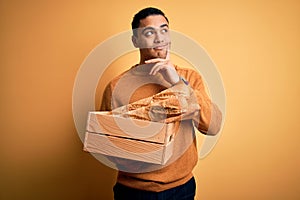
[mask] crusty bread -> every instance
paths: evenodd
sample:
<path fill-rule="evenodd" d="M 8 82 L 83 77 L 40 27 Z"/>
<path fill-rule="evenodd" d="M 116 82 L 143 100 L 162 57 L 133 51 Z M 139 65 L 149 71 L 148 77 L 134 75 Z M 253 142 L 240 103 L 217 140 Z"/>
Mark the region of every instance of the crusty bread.
<path fill-rule="evenodd" d="M 186 112 L 188 107 L 188 99 L 190 96 L 191 91 L 188 87 L 182 84 L 176 84 L 176 85 L 148 98 L 142 99 L 127 105 L 117 108 L 112 111 L 112 114 L 116 114 L 120 115 L 124 117 L 130 117 L 135 119 L 139 119 L 151 121 L 163 121 L 170 118 L 175 119 L 180 118 L 180 116 Z"/>

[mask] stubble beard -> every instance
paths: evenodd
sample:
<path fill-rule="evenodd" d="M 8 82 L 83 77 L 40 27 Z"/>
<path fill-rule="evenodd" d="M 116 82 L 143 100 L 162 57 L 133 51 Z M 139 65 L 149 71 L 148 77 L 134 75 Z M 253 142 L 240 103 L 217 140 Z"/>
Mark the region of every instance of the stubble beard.
<path fill-rule="evenodd" d="M 166 48 L 165 50 L 157 52 L 157 57 L 160 58 L 165 59 L 167 55 L 167 51 L 168 51 Z"/>
<path fill-rule="evenodd" d="M 148 48 L 140 49 L 142 56 L 143 54 L 144 60 L 156 59 L 157 58 L 166 59 L 168 52 L 170 48 L 170 44 L 165 48 L 160 50 L 156 50 L 152 48 Z"/>
<path fill-rule="evenodd" d="M 155 52 L 151 52 L 151 53 L 147 59 L 153 59 L 158 58 L 165 59 L 167 55 L 168 49 L 166 48 L 167 49 L 160 50 L 156 50 L 152 49 L 148 51 L 153 51 Z"/>

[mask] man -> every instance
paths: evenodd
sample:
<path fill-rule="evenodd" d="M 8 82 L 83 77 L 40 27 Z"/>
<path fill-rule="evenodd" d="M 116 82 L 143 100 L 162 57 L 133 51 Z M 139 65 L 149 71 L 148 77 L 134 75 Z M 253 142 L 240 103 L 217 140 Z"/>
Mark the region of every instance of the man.
<path fill-rule="evenodd" d="M 149 7 L 139 11 L 134 17 L 132 23 L 132 28 L 133 32 L 132 41 L 135 47 L 139 48 L 140 56 L 140 63 L 113 79 L 107 86 L 103 95 L 103 100 L 101 106 L 101 110 L 111 110 L 154 95 L 169 88 L 178 86 L 193 91 L 190 98 L 194 97 L 199 109 L 196 110 L 187 108 L 188 112 L 180 122 L 180 127 L 176 136 L 174 146 L 174 154 L 168 163 L 164 166 L 148 172 L 135 173 L 122 170 L 118 173 L 117 183 L 114 187 L 114 197 L 116 200 L 123 199 L 129 200 L 139 199 L 143 200 L 152 199 L 174 199 L 179 200 L 190 199 L 194 199 L 196 187 L 192 172 L 197 162 L 198 158 L 194 133 L 194 125 L 201 133 L 209 135 L 216 135 L 220 129 L 221 121 L 221 113 L 215 104 L 212 103 L 206 92 L 204 83 L 200 75 L 191 69 L 181 68 L 172 64 L 169 56 L 169 52 L 171 43 L 170 37 L 169 22 L 166 16 L 161 10 Z M 115 164 L 127 163 L 117 159 Z M 128 88 L 135 88 L 130 90 L 128 95 Z M 122 80 L 122 84 L 117 84 Z M 130 166 L 130 160 L 127 164 Z M 140 167 L 137 163 L 136 167 Z"/>

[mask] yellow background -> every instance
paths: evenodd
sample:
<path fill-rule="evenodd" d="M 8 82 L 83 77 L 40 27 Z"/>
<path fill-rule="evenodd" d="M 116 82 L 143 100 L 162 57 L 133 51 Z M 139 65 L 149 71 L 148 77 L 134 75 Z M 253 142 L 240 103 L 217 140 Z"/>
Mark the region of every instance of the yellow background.
<path fill-rule="evenodd" d="M 215 148 L 205 159 L 200 160 L 195 170 L 197 182 L 197 199 L 213 200 L 226 199 L 279 199 L 300 199 L 300 152 L 299 148 L 300 132 L 299 110 L 300 82 L 298 77 L 300 72 L 300 22 L 300 1 L 282 1 L 231 1 L 175 1 L 171 0 L 149 1 L 140 0 L 120 1 L 7 1 L 0 1 L 1 48 L 0 57 L 1 112 L 0 177 L 0 199 L 6 200 L 23 199 L 112 199 L 112 189 L 115 179 L 115 171 L 101 164 L 89 154 L 82 151 L 82 144 L 76 133 L 72 116 L 72 90 L 77 71 L 85 58 L 94 47 L 112 35 L 130 29 L 130 23 L 134 13 L 146 6 L 156 6 L 164 10 L 170 20 L 171 28 L 190 36 L 205 48 L 216 64 L 222 76 L 227 96 L 225 124 L 220 139 Z"/>

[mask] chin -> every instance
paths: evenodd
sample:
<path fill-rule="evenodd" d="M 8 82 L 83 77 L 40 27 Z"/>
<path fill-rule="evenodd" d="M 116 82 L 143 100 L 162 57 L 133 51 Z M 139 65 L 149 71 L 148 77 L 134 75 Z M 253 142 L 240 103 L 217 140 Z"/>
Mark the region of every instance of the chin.
<path fill-rule="evenodd" d="M 147 50 L 149 51 L 145 52 L 144 53 L 146 60 L 154 59 L 156 58 L 160 58 L 165 59 L 167 55 L 167 50 L 157 50 L 149 49 Z"/>
<path fill-rule="evenodd" d="M 166 57 L 166 53 L 162 53 L 164 54 L 160 54 L 159 53 L 158 58 L 162 58 L 165 59 Z"/>
<path fill-rule="evenodd" d="M 157 51 L 159 52 L 155 52 L 156 59 L 157 58 L 161 58 L 165 59 L 167 55 L 167 51 Z"/>

